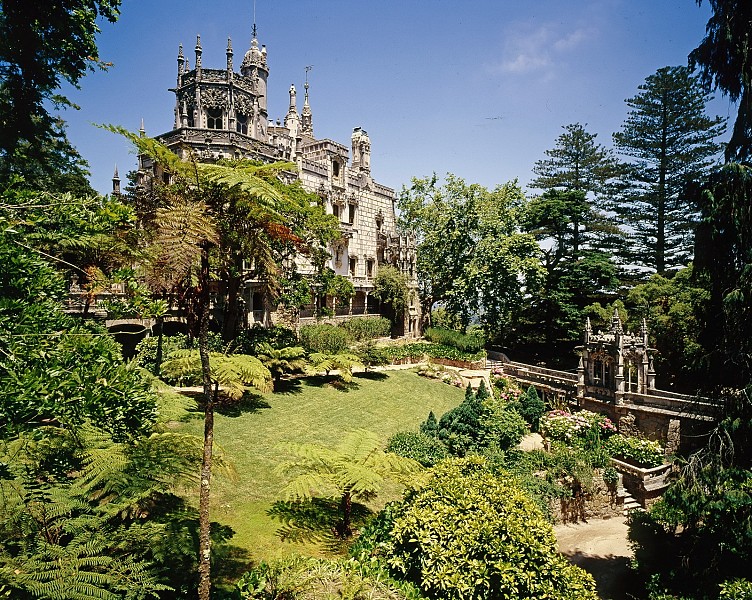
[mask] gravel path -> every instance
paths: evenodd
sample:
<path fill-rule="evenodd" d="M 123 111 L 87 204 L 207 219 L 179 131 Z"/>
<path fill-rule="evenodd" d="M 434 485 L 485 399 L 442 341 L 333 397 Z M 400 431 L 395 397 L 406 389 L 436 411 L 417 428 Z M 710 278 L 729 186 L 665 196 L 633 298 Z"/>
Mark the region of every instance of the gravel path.
<path fill-rule="evenodd" d="M 628 528 L 624 519 L 614 518 L 603 520 L 592 520 L 584 523 L 558 525 L 554 527 L 560 552 L 566 556 L 575 564 L 590 572 L 596 580 L 598 593 L 603 600 L 626 600 L 630 578 L 629 563 L 632 554 L 628 542 Z"/>

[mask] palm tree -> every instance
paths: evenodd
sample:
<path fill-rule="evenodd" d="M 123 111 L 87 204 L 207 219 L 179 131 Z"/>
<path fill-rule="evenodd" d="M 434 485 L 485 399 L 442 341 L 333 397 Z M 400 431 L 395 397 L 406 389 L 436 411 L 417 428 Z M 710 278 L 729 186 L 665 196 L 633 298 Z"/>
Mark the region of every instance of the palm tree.
<path fill-rule="evenodd" d="M 339 500 L 340 520 L 334 528 L 341 539 L 352 536 L 351 514 L 353 502 L 372 500 L 377 495 L 386 479 L 409 475 L 420 469 L 419 464 L 412 460 L 382 451 L 379 439 L 375 433 L 362 429 L 348 433 L 338 446 L 332 449 L 316 444 L 297 444 L 289 443 L 282 446 L 296 457 L 278 466 L 277 471 L 284 474 L 292 474 L 293 478 L 284 491 L 288 499 L 310 500 L 314 493 Z"/>

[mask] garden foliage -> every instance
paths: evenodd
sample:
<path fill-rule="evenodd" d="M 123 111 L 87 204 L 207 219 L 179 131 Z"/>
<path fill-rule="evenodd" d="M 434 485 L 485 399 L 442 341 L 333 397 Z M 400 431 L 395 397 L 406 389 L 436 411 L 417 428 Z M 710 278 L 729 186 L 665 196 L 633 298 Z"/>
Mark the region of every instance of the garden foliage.
<path fill-rule="evenodd" d="M 485 337 L 482 330 L 476 329 L 468 333 L 434 327 L 429 327 L 423 333 L 424 337 L 428 340 L 435 343 L 454 347 L 463 352 L 474 354 L 484 349 Z"/>
<path fill-rule="evenodd" d="M 530 598 L 593 600 L 597 598 L 592 577 L 558 553 L 552 528 L 532 501 L 508 477 L 491 475 L 481 458 L 447 460 L 435 468 L 429 481 L 408 494 L 403 506 L 397 509 L 388 539 L 383 550 L 390 568 L 395 575 L 414 583 L 429 597 L 463 600 L 479 598 L 491 600 Z"/>

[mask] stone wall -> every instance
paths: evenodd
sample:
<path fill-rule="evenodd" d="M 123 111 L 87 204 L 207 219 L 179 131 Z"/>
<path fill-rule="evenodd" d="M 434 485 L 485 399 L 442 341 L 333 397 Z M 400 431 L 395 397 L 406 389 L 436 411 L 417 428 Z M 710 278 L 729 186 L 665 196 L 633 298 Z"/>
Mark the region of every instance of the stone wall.
<path fill-rule="evenodd" d="M 584 491 L 571 498 L 557 500 L 551 502 L 551 511 L 556 523 L 575 523 L 592 519 L 603 519 L 623 516 L 624 498 L 616 493 L 616 488 L 609 488 L 605 483 L 600 475 L 595 475 L 593 482 L 593 488 L 590 492 Z"/>
<path fill-rule="evenodd" d="M 615 405 L 611 402 L 601 401 L 594 398 L 586 397 L 577 399 L 579 408 L 606 415 L 618 426 L 619 432 L 628 435 L 640 435 L 648 439 L 661 442 L 667 448 L 667 454 L 686 453 L 696 449 L 704 440 L 703 435 L 712 428 L 714 421 L 701 415 L 679 412 L 647 406 L 632 404 Z"/>

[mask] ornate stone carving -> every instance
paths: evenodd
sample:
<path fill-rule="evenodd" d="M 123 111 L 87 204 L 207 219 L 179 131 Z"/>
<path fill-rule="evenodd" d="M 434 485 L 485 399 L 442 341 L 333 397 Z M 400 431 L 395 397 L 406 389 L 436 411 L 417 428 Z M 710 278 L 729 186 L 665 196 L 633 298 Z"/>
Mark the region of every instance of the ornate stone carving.
<path fill-rule="evenodd" d="M 236 112 L 249 116 L 252 114 L 253 110 L 254 101 L 250 97 L 243 95 L 237 95 L 235 98 L 235 108 Z"/>
<path fill-rule="evenodd" d="M 223 108 L 227 106 L 228 102 L 228 96 L 226 90 L 219 88 L 215 88 L 201 88 L 201 101 L 204 107 L 209 108 Z"/>

